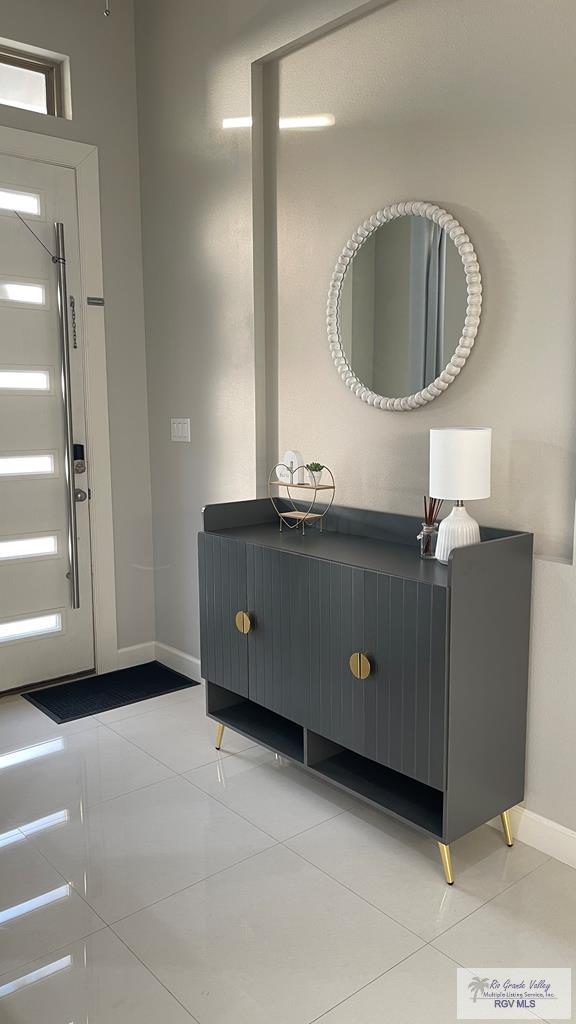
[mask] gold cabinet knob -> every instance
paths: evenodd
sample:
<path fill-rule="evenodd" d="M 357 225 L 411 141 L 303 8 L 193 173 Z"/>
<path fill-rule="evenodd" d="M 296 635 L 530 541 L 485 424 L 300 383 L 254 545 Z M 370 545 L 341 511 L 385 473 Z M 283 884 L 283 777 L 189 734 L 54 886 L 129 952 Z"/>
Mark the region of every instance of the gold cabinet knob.
<path fill-rule="evenodd" d="M 371 669 L 371 665 L 368 657 L 365 653 L 359 652 L 354 652 L 349 659 L 349 666 L 352 673 L 356 679 L 365 680 L 370 675 Z"/>
<path fill-rule="evenodd" d="M 238 631 L 243 634 L 248 634 L 252 628 L 252 623 L 250 615 L 245 611 L 240 610 L 236 613 L 235 620 L 235 624 Z"/>

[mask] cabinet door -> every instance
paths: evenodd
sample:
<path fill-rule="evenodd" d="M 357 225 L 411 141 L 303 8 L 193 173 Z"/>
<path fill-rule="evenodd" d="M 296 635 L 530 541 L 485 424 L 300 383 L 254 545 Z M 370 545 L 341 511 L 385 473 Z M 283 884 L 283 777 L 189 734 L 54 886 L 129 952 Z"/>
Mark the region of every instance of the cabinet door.
<path fill-rule="evenodd" d="M 203 678 L 244 696 L 248 696 L 248 637 L 237 630 L 235 620 L 237 611 L 247 611 L 246 564 L 246 547 L 242 542 L 208 533 L 200 533 L 198 538 L 199 552 L 200 625 L 201 629 L 201 669 Z"/>
<path fill-rule="evenodd" d="M 251 700 L 299 724 L 307 725 L 310 685 L 310 607 L 309 594 L 312 559 L 261 547 L 247 545 L 248 605 L 254 619 L 254 627 L 249 636 L 249 696 Z"/>
<path fill-rule="evenodd" d="M 310 728 L 354 751 L 437 788 L 443 788 L 444 774 L 446 665 L 446 593 L 444 589 L 345 566 L 319 561 L 311 563 L 310 606 L 312 613 L 311 684 L 309 720 Z M 349 667 L 350 654 L 364 651 L 369 657 L 372 671 L 366 680 L 356 680 Z"/>

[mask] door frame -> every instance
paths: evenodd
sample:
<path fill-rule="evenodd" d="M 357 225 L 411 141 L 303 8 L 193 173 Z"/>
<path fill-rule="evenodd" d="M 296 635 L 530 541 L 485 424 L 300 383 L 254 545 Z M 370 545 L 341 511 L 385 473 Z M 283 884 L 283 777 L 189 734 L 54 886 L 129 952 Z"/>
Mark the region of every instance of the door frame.
<path fill-rule="evenodd" d="M 0 156 L 13 156 L 74 169 L 76 179 L 79 229 L 81 294 L 85 343 L 84 369 L 86 432 L 90 455 L 90 485 L 91 489 L 90 516 L 95 669 L 99 673 L 114 670 L 118 664 L 115 575 L 110 446 L 104 308 L 86 304 L 87 296 L 104 296 L 103 280 L 98 151 L 95 146 L 70 140 L 0 126 Z"/>

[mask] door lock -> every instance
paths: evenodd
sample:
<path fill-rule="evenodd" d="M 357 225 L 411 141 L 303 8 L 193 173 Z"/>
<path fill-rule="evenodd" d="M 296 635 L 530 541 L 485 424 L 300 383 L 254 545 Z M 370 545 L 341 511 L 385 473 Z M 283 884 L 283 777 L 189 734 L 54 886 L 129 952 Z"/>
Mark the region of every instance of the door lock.
<path fill-rule="evenodd" d="M 75 488 L 74 493 L 74 500 L 77 502 L 83 502 L 87 500 L 88 496 L 87 492 L 81 488 Z"/>
<path fill-rule="evenodd" d="M 73 446 L 74 470 L 75 474 L 82 474 L 86 472 L 85 449 L 84 445 L 75 443 Z"/>

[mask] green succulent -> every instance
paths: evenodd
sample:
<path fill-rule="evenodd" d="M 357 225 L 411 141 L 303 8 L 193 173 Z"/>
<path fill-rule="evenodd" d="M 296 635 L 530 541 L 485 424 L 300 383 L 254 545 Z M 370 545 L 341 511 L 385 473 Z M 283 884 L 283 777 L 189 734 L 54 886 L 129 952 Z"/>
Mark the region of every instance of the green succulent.
<path fill-rule="evenodd" d="M 305 468 L 315 473 L 320 472 L 325 468 L 323 465 L 317 462 L 313 462 L 306 464 Z"/>

